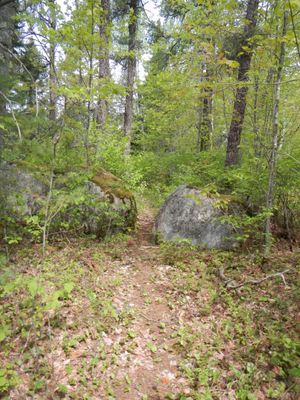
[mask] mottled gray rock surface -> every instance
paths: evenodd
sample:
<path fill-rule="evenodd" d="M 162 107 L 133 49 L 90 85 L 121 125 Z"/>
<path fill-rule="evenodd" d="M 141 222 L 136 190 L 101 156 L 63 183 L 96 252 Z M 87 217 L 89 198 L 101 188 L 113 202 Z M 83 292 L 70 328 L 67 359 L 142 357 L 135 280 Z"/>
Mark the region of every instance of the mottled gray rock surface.
<path fill-rule="evenodd" d="M 157 217 L 155 225 L 155 232 L 162 240 L 171 241 L 176 241 L 185 239 L 189 241 L 194 245 L 199 245 L 204 248 L 229 249 L 237 246 L 237 242 L 234 238 L 234 228 L 228 223 L 221 223 L 220 217 L 224 216 L 224 212 L 217 206 L 217 200 L 202 194 L 200 190 L 186 185 L 182 185 L 173 193 L 168 197 L 161 209 Z"/>
<path fill-rule="evenodd" d="M 19 216 L 20 219 L 25 216 L 31 216 L 36 214 L 40 207 L 40 199 L 46 196 L 47 188 L 45 184 L 36 179 L 33 173 L 22 170 L 13 165 L 4 162 L 0 167 L 0 181 L 2 204 L 14 215 Z"/>

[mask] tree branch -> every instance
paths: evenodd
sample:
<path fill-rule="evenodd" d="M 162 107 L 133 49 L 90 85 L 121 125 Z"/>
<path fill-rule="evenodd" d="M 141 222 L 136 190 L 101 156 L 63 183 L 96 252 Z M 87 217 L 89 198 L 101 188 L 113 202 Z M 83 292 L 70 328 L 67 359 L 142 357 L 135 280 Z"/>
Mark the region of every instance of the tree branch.
<path fill-rule="evenodd" d="M 22 135 L 20 127 L 17 120 L 14 112 L 12 103 L 10 99 L 1 91 L 0 92 L 0 93 L 5 100 L 6 101 L 9 103 L 10 108 L 14 121 L 16 125 L 20 142 L 22 141 Z"/>
<path fill-rule="evenodd" d="M 224 270 L 222 267 L 217 270 L 217 274 L 221 279 L 224 283 L 224 286 L 229 289 L 237 289 L 242 287 L 246 285 L 257 285 L 267 280 L 271 279 L 275 277 L 281 277 L 284 283 L 285 287 L 287 287 L 287 285 L 284 274 L 291 272 L 289 271 L 291 270 L 287 269 L 281 272 L 271 274 L 257 280 L 251 279 L 245 281 L 241 283 L 237 283 L 236 281 L 232 279 L 228 279 L 225 275 Z"/>

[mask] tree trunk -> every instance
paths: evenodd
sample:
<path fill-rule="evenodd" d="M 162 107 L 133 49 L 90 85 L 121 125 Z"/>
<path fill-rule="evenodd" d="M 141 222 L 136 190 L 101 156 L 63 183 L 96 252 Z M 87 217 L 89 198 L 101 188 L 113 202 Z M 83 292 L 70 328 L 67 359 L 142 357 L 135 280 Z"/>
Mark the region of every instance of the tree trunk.
<path fill-rule="evenodd" d="M 90 164 L 90 130 L 93 119 L 92 109 L 93 95 L 93 81 L 94 75 L 93 71 L 94 49 L 94 44 L 92 40 L 90 51 L 88 51 L 88 58 L 89 62 L 88 63 L 89 67 L 87 87 L 88 89 L 87 115 L 87 123 L 85 135 L 84 140 L 85 151 L 86 165 L 87 170 Z M 90 30 L 91 37 L 93 37 L 95 29 L 94 11 L 95 5 L 94 0 L 90 4 L 91 26 L 91 32 Z"/>
<path fill-rule="evenodd" d="M 16 1 L 1 1 L 0 4 L 1 9 L 0 10 L 0 75 L 2 79 L 3 86 L 0 87 L 0 91 L 3 92 L 4 96 L 0 94 L 0 117 L 6 114 L 7 110 L 7 102 L 5 94 L 9 89 L 4 83 L 10 81 L 7 79 L 9 72 L 10 56 L 9 52 L 12 48 L 12 39 L 14 35 L 15 25 L 13 17 L 15 16 L 16 12 Z M 4 130 L 0 129 L 0 161 L 1 159 L 1 153 L 4 146 Z"/>
<path fill-rule="evenodd" d="M 204 90 L 202 102 L 203 102 L 202 109 L 202 121 L 200 127 L 200 151 L 207 151 L 210 147 L 212 131 L 213 126 L 212 125 L 212 115 L 213 95 L 213 91 L 211 87 L 207 86 Z M 209 80 L 209 75 L 206 73 L 206 79 Z"/>
<path fill-rule="evenodd" d="M 55 70 L 56 54 L 56 44 L 52 37 L 50 39 L 49 50 L 49 63 L 50 61 L 49 70 L 49 121 L 55 121 L 57 117 L 57 99 L 55 91 L 56 83 L 56 74 Z M 50 13 L 51 17 L 50 22 L 50 27 L 54 32 L 56 29 L 56 19 L 55 4 L 55 0 L 49 0 L 49 3 L 51 3 L 54 5 L 50 9 Z"/>
<path fill-rule="evenodd" d="M 283 19 L 283 24 L 279 58 L 276 81 L 275 86 L 275 97 L 273 115 L 273 130 L 272 145 L 271 154 L 269 162 L 269 172 L 268 187 L 266 203 L 266 207 L 271 213 L 273 206 L 273 194 L 275 186 L 276 172 L 276 167 L 278 147 L 279 137 L 279 111 L 281 82 L 285 56 L 285 36 L 287 31 L 288 19 L 288 11 L 285 11 Z M 271 215 L 269 215 L 266 220 L 265 233 L 265 256 L 269 255 L 272 240 L 271 229 Z"/>
<path fill-rule="evenodd" d="M 244 35 L 238 52 L 241 53 L 238 58 L 239 65 L 238 74 L 238 81 L 243 84 L 237 88 L 235 96 L 234 108 L 230 128 L 228 135 L 227 150 L 225 164 L 225 166 L 231 166 L 237 164 L 239 160 L 239 148 L 246 106 L 246 98 L 248 90 L 247 85 L 243 85 L 248 79 L 248 73 L 250 69 L 252 54 L 252 49 L 253 45 L 248 41 L 253 37 L 257 21 L 257 15 L 259 0 L 248 0 L 246 16 L 246 23 L 244 27 Z"/>
<path fill-rule="evenodd" d="M 104 83 L 105 84 L 109 80 L 110 76 L 109 53 L 109 49 L 111 37 L 110 29 L 111 17 L 110 0 L 101 0 L 101 6 L 102 10 L 99 27 L 99 33 L 101 42 L 99 52 L 99 75 L 100 85 Z M 102 129 L 106 122 L 108 111 L 108 101 L 100 96 L 98 100 L 97 108 L 96 113 L 96 121 Z"/>
<path fill-rule="evenodd" d="M 127 93 L 125 102 L 124 123 L 124 132 L 127 139 L 127 144 L 125 150 L 125 155 L 129 155 L 131 150 L 132 131 L 133 111 L 134 89 L 134 84 L 136 73 L 136 66 L 137 62 L 136 58 L 137 38 L 138 7 L 138 0 L 130 0 L 130 11 L 128 31 L 129 33 L 128 53 L 127 66 Z"/>

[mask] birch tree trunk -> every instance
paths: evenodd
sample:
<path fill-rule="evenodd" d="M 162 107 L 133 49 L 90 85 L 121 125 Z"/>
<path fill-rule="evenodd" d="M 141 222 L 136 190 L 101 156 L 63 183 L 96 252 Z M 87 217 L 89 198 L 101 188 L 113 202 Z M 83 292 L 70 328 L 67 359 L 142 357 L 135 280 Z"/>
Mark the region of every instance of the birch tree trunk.
<path fill-rule="evenodd" d="M 268 188 L 266 202 L 266 207 L 271 213 L 273 206 L 273 201 L 274 197 L 273 195 L 276 182 L 276 166 L 278 149 L 279 137 L 279 112 L 281 84 L 283 67 L 284 67 L 285 53 L 285 36 L 287 32 L 288 18 L 288 11 L 284 11 L 283 24 L 279 58 L 276 81 L 275 86 L 275 96 L 273 114 L 272 144 L 270 160 L 269 161 L 269 169 Z M 269 215 L 266 220 L 265 231 L 265 256 L 268 256 L 271 246 L 272 241 L 271 226 L 271 215 Z"/>
<path fill-rule="evenodd" d="M 128 54 L 127 65 L 127 93 L 125 102 L 124 121 L 124 133 L 127 138 L 127 144 L 125 150 L 125 155 L 129 155 L 131 150 L 132 132 L 133 111 L 134 95 L 134 84 L 136 73 L 136 69 L 137 61 L 136 57 L 137 39 L 137 33 L 138 11 L 138 0 L 130 0 L 130 11 L 128 31 L 129 33 Z"/>
<path fill-rule="evenodd" d="M 237 164 L 239 160 L 239 148 L 246 106 L 246 98 L 248 90 L 248 86 L 242 84 L 248 82 L 248 73 L 250 69 L 253 45 L 249 41 L 254 35 L 257 22 L 257 15 L 259 0 L 248 0 L 246 16 L 246 22 L 244 28 L 244 32 L 243 39 L 240 45 L 238 53 L 241 53 L 238 59 L 239 64 L 238 75 L 238 81 L 241 85 L 237 87 L 235 96 L 234 107 L 230 128 L 228 135 L 227 148 L 225 166 L 231 166 Z"/>

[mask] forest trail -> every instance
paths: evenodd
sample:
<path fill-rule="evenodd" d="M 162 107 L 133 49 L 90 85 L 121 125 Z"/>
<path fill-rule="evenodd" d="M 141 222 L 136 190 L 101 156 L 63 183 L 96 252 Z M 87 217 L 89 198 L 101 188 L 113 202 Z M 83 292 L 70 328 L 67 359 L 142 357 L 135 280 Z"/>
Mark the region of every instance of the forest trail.
<path fill-rule="evenodd" d="M 119 285 L 114 297 L 113 302 L 119 313 L 130 310 L 133 319 L 128 330 L 117 327 L 112 335 L 106 339 L 107 352 L 117 343 L 122 343 L 122 349 L 119 355 L 119 364 L 108 367 L 107 374 L 116 376 L 117 385 L 112 385 L 115 398 L 121 400 L 149 399 L 153 400 L 166 399 L 168 395 L 172 395 L 186 392 L 188 394 L 188 385 L 185 378 L 180 376 L 178 367 L 180 362 L 180 357 L 172 349 L 175 342 L 171 335 L 181 327 L 179 319 L 181 314 L 168 299 L 168 292 L 171 293 L 172 284 L 166 273 L 171 266 L 159 264 L 159 247 L 154 245 L 152 230 L 154 221 L 153 216 L 150 212 L 145 212 L 138 217 L 137 231 L 130 241 L 120 261 L 115 262 L 115 266 L 122 278 L 122 284 Z"/>
<path fill-rule="evenodd" d="M 286 288 L 281 279 L 267 281 L 253 289 L 247 288 L 241 293 L 225 290 L 213 271 L 221 265 L 226 267 L 226 272 L 235 279 L 241 280 L 241 275 L 261 277 L 262 272 L 251 255 L 227 252 L 200 251 L 189 246 L 177 246 L 169 244 L 154 245 L 152 241 L 153 214 L 144 210 L 139 216 L 136 232 L 129 236 L 116 236 L 100 242 L 90 238 L 63 238 L 48 246 L 46 259 L 41 264 L 40 245 L 21 250 L 11 259 L 18 286 L 12 291 L 11 270 L 8 276 L 8 291 L 1 305 L 12 322 L 11 341 L 1 347 L 0 356 L 6 366 L 3 370 L 10 388 L 8 400 L 28 399 L 125 400 L 217 400 L 269 399 L 292 400 L 298 399 L 294 380 L 282 380 L 282 368 L 290 368 L 298 363 L 297 342 L 289 341 L 287 350 L 283 351 L 277 337 L 285 338 L 285 331 L 279 331 L 274 321 L 283 321 L 286 332 L 296 332 L 297 292 L 289 289 L 296 280 L 296 271 L 286 277 Z M 289 263 L 291 269 L 299 263 L 299 255 L 289 253 L 276 253 L 276 264 L 279 270 Z M 40 270 L 40 291 L 35 298 L 30 297 L 32 281 L 36 279 Z M 272 348 L 278 364 L 271 364 L 269 348 Z"/>

